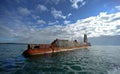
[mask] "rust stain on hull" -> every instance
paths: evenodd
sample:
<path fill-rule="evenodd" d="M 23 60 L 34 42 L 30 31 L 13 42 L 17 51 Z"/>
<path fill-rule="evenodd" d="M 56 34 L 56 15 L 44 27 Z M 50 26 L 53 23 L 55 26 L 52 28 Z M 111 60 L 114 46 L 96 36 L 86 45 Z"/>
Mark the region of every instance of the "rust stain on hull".
<path fill-rule="evenodd" d="M 37 55 L 44 54 L 53 53 L 67 51 L 79 49 L 88 48 L 90 46 L 81 46 L 83 47 L 70 48 L 69 49 L 67 48 L 68 49 L 62 48 L 58 48 L 60 49 L 56 48 L 53 50 L 52 48 L 46 49 L 31 49 L 25 50 L 23 54 L 29 56 Z"/>

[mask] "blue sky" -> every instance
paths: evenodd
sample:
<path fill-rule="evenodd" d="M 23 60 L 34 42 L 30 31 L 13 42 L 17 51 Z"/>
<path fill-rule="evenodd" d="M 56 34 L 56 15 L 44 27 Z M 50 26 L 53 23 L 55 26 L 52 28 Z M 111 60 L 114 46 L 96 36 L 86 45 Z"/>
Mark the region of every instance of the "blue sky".
<path fill-rule="evenodd" d="M 83 34 L 88 34 L 88 37 L 91 38 L 97 38 L 95 37 L 102 38 L 103 36 L 107 36 L 110 37 L 110 36 L 119 38 L 120 32 L 120 0 L 0 0 L 0 42 L 8 42 L 27 43 L 48 43 L 57 38 L 62 39 L 67 39 L 72 40 L 76 39 L 78 40 L 82 40 Z"/>

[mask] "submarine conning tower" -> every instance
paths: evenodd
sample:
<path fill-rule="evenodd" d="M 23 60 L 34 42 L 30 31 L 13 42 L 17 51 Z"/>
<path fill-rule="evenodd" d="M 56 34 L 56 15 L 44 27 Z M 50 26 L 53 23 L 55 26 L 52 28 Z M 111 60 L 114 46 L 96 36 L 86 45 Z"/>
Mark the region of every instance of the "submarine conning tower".
<path fill-rule="evenodd" d="M 84 43 L 88 43 L 88 41 L 87 34 L 84 34 Z"/>
<path fill-rule="evenodd" d="M 86 46 L 91 46 L 91 43 L 88 42 L 87 34 L 84 34 L 84 43 L 88 45 Z"/>

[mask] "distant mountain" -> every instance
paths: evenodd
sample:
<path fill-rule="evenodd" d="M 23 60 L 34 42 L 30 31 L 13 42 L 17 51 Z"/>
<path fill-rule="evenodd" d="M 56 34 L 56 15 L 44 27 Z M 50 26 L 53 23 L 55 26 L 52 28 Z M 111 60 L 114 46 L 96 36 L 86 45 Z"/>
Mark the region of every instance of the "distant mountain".
<path fill-rule="evenodd" d="M 15 44 L 26 45 L 28 43 L 0 43 L 1 44 Z"/>

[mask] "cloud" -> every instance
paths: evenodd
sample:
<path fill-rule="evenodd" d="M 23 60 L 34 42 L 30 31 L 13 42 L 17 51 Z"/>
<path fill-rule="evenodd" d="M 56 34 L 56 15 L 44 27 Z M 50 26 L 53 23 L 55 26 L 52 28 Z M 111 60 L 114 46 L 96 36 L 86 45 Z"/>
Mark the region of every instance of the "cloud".
<path fill-rule="evenodd" d="M 76 9 L 78 9 L 78 8 L 83 6 L 87 3 L 83 0 L 71 0 L 69 1 L 73 4 L 71 6 Z M 77 4 L 80 3 L 80 5 Z"/>
<path fill-rule="evenodd" d="M 56 4 L 56 5 L 62 0 L 45 0 L 45 4 Z"/>
<path fill-rule="evenodd" d="M 49 21 L 48 25 L 56 25 L 60 22 L 56 20 L 57 21 L 53 22 Z"/>
<path fill-rule="evenodd" d="M 80 7 L 84 6 L 86 3 L 85 1 L 81 3 Z"/>
<path fill-rule="evenodd" d="M 69 13 L 68 16 L 69 17 L 73 14 L 71 13 Z"/>
<path fill-rule="evenodd" d="M 118 10 L 120 10 L 120 6 L 116 6 L 114 7 Z"/>
<path fill-rule="evenodd" d="M 19 7 L 18 10 L 19 13 L 24 16 L 27 16 L 31 14 L 30 10 L 27 8 Z"/>
<path fill-rule="evenodd" d="M 45 24 L 47 23 L 43 20 L 37 20 L 37 24 Z"/>
<path fill-rule="evenodd" d="M 16 19 L 14 22 L 16 24 L 11 24 L 15 26 L 9 27 L 11 25 L 10 23 L 8 27 L 6 24 L 4 24 L 0 25 L 0 28 L 2 28 L 0 32 L 1 33 L 3 34 L 0 34 L 0 41 L 3 42 L 19 42 L 17 43 L 22 42 L 24 42 L 20 40 L 23 39 L 30 37 L 28 36 L 30 36 L 29 33 L 30 35 L 30 30 L 28 26 L 27 26 L 22 22 L 21 21 Z M 2 38 L 2 39 L 1 40 L 1 38 Z M 27 42 L 27 41 L 26 40 L 26 42 Z"/>
<path fill-rule="evenodd" d="M 120 21 L 120 12 L 118 12 L 114 14 L 108 14 L 105 12 L 101 12 L 100 14 L 96 16 L 92 16 L 88 18 L 80 20 L 79 20 L 75 23 L 70 25 L 69 29 L 70 28 L 71 28 L 73 32 L 74 32 L 79 35 L 86 33 L 87 33 L 89 37 L 98 37 L 104 35 L 120 35 L 120 33 L 116 31 L 120 31 L 116 28 L 120 25 L 119 23 L 120 23 L 119 19 Z"/>
<path fill-rule="evenodd" d="M 0 37 L 9 37 L 7 36 L 12 37 L 11 32 L 12 31 L 9 27 L 2 24 L 0 26 Z M 3 31 L 4 31 L 4 32 L 3 33 Z"/>
<path fill-rule="evenodd" d="M 48 11 L 48 8 L 46 6 L 38 4 L 40 5 L 37 6 L 37 10 L 42 11 Z"/>
<path fill-rule="evenodd" d="M 60 1 L 61 0 L 52 0 L 53 3 L 58 4 Z"/>
<path fill-rule="evenodd" d="M 36 15 L 31 15 L 33 19 L 39 19 L 41 17 Z"/>
<path fill-rule="evenodd" d="M 64 19 L 67 17 L 63 15 L 62 11 L 58 10 L 57 10 L 54 8 L 52 8 L 51 11 L 51 13 L 55 19 L 61 18 Z"/>
<path fill-rule="evenodd" d="M 66 21 L 65 19 L 64 24 L 69 24 L 71 22 L 67 20 Z"/>
<path fill-rule="evenodd" d="M 92 16 L 84 19 L 80 19 L 75 23 L 65 25 L 67 26 L 57 25 L 49 26 L 45 28 L 38 28 L 39 25 L 26 25 L 25 23 L 20 20 L 14 19 L 14 24 L 15 22 L 14 26 L 10 27 L 9 28 L 6 24 L 0 25 L 0 41 L 2 41 L 1 38 L 6 38 L 6 41 L 18 42 L 29 43 L 47 43 L 52 41 L 57 38 L 60 39 L 67 39 L 72 40 L 76 39 L 80 40 L 80 38 L 84 36 L 82 35 L 86 33 L 88 34 L 88 37 L 96 37 L 107 36 L 111 36 L 120 35 L 120 12 L 112 13 L 114 14 L 109 14 L 105 12 L 101 12 L 100 14 L 96 16 Z M 38 20 L 38 23 L 45 23 L 45 21 L 43 20 Z M 55 24 L 53 23 L 55 22 L 51 23 L 51 24 Z"/>

